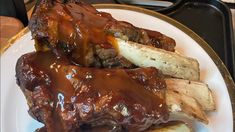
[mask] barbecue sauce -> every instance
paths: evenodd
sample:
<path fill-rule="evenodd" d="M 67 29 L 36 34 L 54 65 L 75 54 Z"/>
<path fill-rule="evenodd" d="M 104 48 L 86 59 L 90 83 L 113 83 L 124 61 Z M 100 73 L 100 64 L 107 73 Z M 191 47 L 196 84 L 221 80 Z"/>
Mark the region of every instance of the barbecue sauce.
<path fill-rule="evenodd" d="M 57 131 L 62 130 L 67 131 L 63 129 L 65 121 L 66 123 L 76 127 L 85 123 L 94 123 L 95 121 L 102 122 L 104 119 L 109 121 L 103 124 L 108 124 L 112 121 L 119 125 L 123 125 L 127 130 L 137 131 L 144 130 L 153 124 L 158 124 L 168 119 L 168 113 L 164 96 L 164 91 L 166 87 L 164 80 L 160 78 L 158 71 L 154 68 L 142 68 L 130 70 L 118 69 L 106 69 L 84 68 L 70 65 L 66 59 L 62 58 L 57 58 L 52 52 L 37 52 L 24 59 L 30 60 L 25 64 L 20 64 L 28 67 L 29 65 L 31 70 L 38 70 L 49 77 L 47 89 L 50 90 L 52 105 L 53 103 L 53 113 L 51 117 L 55 126 Z M 29 90 L 33 91 L 32 87 L 28 87 Z M 40 83 L 36 85 L 40 86 Z"/>
<path fill-rule="evenodd" d="M 107 40 L 107 32 L 105 32 L 105 28 L 108 23 L 115 22 L 116 20 L 106 13 L 96 11 L 94 8 L 89 5 L 82 3 L 78 4 L 74 3 L 68 3 L 64 4 L 53 2 L 53 7 L 51 8 L 45 9 L 44 15 L 47 16 L 48 24 L 48 35 L 50 39 L 50 43 L 56 47 L 58 43 L 63 43 L 62 48 L 67 52 L 73 52 L 72 56 L 77 63 L 86 66 L 87 64 L 85 57 L 87 55 L 89 48 L 91 48 L 90 44 L 98 45 L 103 48 L 115 48 Z M 39 12 L 40 14 L 43 12 Z M 72 51 L 69 50 L 74 50 Z"/>

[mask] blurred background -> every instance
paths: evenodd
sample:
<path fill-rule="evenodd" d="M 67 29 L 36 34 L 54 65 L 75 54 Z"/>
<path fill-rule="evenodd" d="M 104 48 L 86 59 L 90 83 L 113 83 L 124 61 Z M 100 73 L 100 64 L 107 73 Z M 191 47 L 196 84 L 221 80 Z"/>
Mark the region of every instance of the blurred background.
<path fill-rule="evenodd" d="M 227 67 L 234 79 L 235 75 L 235 46 L 234 42 L 235 20 L 235 0 L 175 0 L 83 0 L 84 2 L 92 4 L 107 3 L 128 5 L 137 6 L 155 11 L 161 13 L 170 17 L 178 21 L 186 26 L 195 32 L 201 37 L 210 45 L 223 61 Z M 36 3 L 38 3 L 37 0 L 0 0 L 0 49 L 7 45 L 8 40 L 19 32 L 24 28 L 27 27 L 32 11 Z"/>

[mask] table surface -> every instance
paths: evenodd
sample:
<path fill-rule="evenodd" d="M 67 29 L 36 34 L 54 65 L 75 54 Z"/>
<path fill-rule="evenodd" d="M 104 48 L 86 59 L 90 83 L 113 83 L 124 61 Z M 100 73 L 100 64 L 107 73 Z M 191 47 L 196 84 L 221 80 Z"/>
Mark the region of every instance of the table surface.
<path fill-rule="evenodd" d="M 8 40 L 15 35 L 20 31 L 22 30 L 24 26 L 21 21 L 20 21 L 17 19 L 13 17 L 0 16 L 0 46 L 1 48 L 5 46 L 6 45 Z"/>

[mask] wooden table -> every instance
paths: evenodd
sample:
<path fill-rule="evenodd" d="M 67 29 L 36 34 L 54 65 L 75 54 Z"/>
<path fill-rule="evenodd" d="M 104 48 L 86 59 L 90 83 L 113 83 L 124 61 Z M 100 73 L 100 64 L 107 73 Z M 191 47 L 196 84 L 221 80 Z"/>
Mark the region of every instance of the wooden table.
<path fill-rule="evenodd" d="M 12 17 L 0 16 L 0 48 L 4 47 L 6 45 L 8 40 L 15 35 L 25 27 L 23 25 L 22 22 L 17 19 Z"/>

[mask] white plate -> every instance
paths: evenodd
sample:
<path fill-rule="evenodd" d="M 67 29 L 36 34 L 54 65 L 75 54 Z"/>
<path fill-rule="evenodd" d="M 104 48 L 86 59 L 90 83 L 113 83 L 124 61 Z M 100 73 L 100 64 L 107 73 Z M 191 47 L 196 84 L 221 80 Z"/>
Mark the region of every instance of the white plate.
<path fill-rule="evenodd" d="M 213 92 L 215 96 L 217 108 L 217 112 L 212 112 L 208 114 L 209 122 L 208 126 L 198 122 L 193 122 L 193 126 L 197 132 L 233 132 L 233 116 L 232 112 L 231 103 L 225 82 L 219 70 L 213 61 L 200 45 L 200 44 L 194 40 L 196 39 L 191 37 L 177 27 L 172 25 L 172 20 L 161 15 L 155 13 L 140 9 L 127 7 L 123 8 L 116 6 L 110 7 L 106 6 L 105 5 L 106 9 L 99 9 L 99 10 L 111 13 L 113 17 L 119 20 L 127 21 L 131 23 L 136 26 L 158 31 L 171 37 L 175 39 L 177 45 L 176 48 L 179 52 L 190 57 L 196 58 L 199 61 L 201 73 L 201 80 L 209 85 Z M 28 52 L 34 51 L 34 42 L 31 37 L 31 33 L 28 32 L 15 41 L 13 45 L 1 55 L 1 128 L 2 132 L 31 132 L 43 125 L 34 120 L 28 115 L 27 110 L 28 110 L 27 103 L 24 96 L 20 89 L 16 84 L 15 73 L 15 67 L 17 59 L 22 55 Z M 187 33 L 193 34 L 191 31 Z"/>

